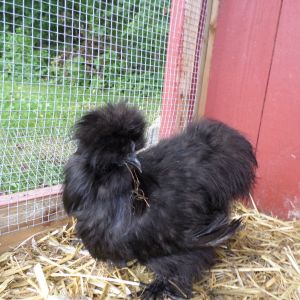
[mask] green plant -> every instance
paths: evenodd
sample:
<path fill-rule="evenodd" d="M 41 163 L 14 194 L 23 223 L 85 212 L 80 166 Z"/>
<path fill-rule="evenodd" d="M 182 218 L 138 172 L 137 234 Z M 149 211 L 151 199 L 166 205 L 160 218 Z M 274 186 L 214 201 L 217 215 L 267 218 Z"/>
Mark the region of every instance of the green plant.
<path fill-rule="evenodd" d="M 56 184 L 61 181 L 62 167 L 65 160 L 71 152 L 72 148 L 66 141 L 70 128 L 83 112 L 105 102 L 117 101 L 121 98 L 130 100 L 146 111 L 148 120 L 152 121 L 158 116 L 160 109 L 169 19 L 168 10 L 171 1 L 123 0 L 97 1 L 93 0 L 66 1 L 62 0 L 36 1 L 28 0 L 16 0 L 12 1 L 0 1 L 0 71 L 1 75 L 0 88 L 0 192 L 16 192 L 43 186 Z"/>
<path fill-rule="evenodd" d="M 5 75 L 4 80 L 11 80 L 27 82 L 37 82 L 41 80 L 49 80 L 53 83 L 104 89 L 118 89 L 122 95 L 127 90 L 140 91 L 142 95 L 147 96 L 161 92 L 165 58 L 169 17 L 165 10 L 170 6 L 169 1 L 153 1 L 135 0 L 103 1 L 83 0 L 79 2 L 55 0 L 43 1 L 15 0 L 14 4 L 6 2 L 0 4 L 3 18 L 0 22 L 0 66 Z"/>
<path fill-rule="evenodd" d="M 47 69 L 48 59 L 46 50 L 35 49 L 33 45 L 33 38 L 29 36 L 23 35 L 21 28 L 18 28 L 15 33 L 10 33 L 10 32 L 2 34 L 0 39 L 2 51 L 2 55 L 0 59 L 0 67 L 3 71 L 4 80 L 12 80 L 20 82 L 27 81 L 32 81 L 34 82 L 39 81 L 42 76 L 47 73 Z"/>

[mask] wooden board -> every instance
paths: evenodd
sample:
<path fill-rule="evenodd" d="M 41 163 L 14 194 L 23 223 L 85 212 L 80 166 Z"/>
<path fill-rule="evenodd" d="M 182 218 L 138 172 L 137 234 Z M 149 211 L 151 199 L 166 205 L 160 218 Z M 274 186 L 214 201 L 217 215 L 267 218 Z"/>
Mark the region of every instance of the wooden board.
<path fill-rule="evenodd" d="M 63 218 L 63 219 L 50 222 L 49 222 L 45 224 L 41 224 L 34 227 L 24 229 L 1 236 L 0 237 L 0 254 L 6 251 L 8 251 L 12 249 L 28 238 L 38 233 L 48 231 L 57 228 L 61 227 L 67 224 L 69 219 L 67 218 Z"/>
<path fill-rule="evenodd" d="M 211 65 L 215 35 L 218 13 L 219 4 L 219 0 L 213 0 L 209 3 L 210 5 L 208 11 L 210 15 L 210 19 L 207 23 L 207 28 L 205 28 L 205 34 L 206 34 L 203 47 L 203 51 L 201 59 L 201 62 L 199 66 L 199 80 L 194 111 L 194 119 L 200 119 L 204 114 L 206 105 L 207 95 Z"/>
<path fill-rule="evenodd" d="M 0 236 L 7 233 L 24 228 L 34 226 L 40 224 L 49 222 L 61 217 L 64 216 L 61 198 L 61 184 L 56 186 L 49 187 L 23 192 L 21 192 L 9 195 L 0 196 Z"/>
<path fill-rule="evenodd" d="M 267 1 L 255 0 L 250 1 L 242 0 L 238 1 L 232 0 L 220 1 L 219 12 L 213 54 L 205 113 L 206 116 L 221 120 L 242 131 L 250 138 L 254 145 L 256 145 L 267 85 L 277 29 L 281 4 L 280 0 Z"/>
<path fill-rule="evenodd" d="M 202 37 L 205 25 L 205 15 L 207 11 L 207 0 L 186 0 L 185 6 L 183 38 L 183 47 L 181 63 L 182 65 L 182 71 L 180 75 L 180 84 L 179 82 L 180 98 L 181 102 L 178 105 L 178 122 L 177 127 L 184 128 L 191 119 L 193 114 L 197 84 L 199 64 L 201 56 L 203 42 Z M 209 0 L 210 3 L 213 0 Z"/>
<path fill-rule="evenodd" d="M 221 120 L 245 133 L 256 147 L 259 167 L 257 184 L 254 195 L 259 208 L 265 211 L 283 218 L 300 218 L 300 80 L 300 70 L 299 66 L 300 56 L 300 23 L 299 19 L 300 7 L 300 2 L 294 1 L 262 1 L 258 0 L 248 1 L 243 0 L 239 1 L 227 0 L 220 3 L 219 14 L 209 84 L 205 115 Z"/>
<path fill-rule="evenodd" d="M 179 131 L 191 120 L 193 115 L 197 92 L 199 76 L 200 64 L 205 62 L 201 59 L 203 51 L 203 33 L 207 34 L 204 29 L 206 20 L 211 17 L 205 13 L 210 13 L 209 6 L 210 8 L 213 0 L 189 0 L 185 1 L 179 0 L 172 1 L 168 40 L 167 57 L 165 70 L 163 96 L 162 97 L 162 111 L 160 131 L 160 138 L 165 138 Z"/>
<path fill-rule="evenodd" d="M 259 179 L 255 197 L 260 207 L 267 211 L 283 218 L 296 218 L 300 219 L 300 63 L 300 1 L 283 1 L 279 25 L 267 94 L 262 119 L 261 128 L 259 136 L 257 150 L 260 168 L 258 173 Z"/>
<path fill-rule="evenodd" d="M 56 185 L 54 186 L 41 188 L 27 191 L 21 192 L 5 195 L 1 195 L 0 198 L 0 206 L 10 204 L 10 205 L 23 202 L 25 201 L 29 201 L 35 199 L 35 200 L 44 198 L 46 196 L 52 195 L 61 194 L 62 190 L 62 185 Z"/>
<path fill-rule="evenodd" d="M 180 75 L 182 71 L 182 66 L 181 61 L 182 57 L 184 22 L 184 15 L 185 1 L 175 0 L 172 3 L 170 15 L 170 21 L 168 39 L 167 55 L 164 78 L 164 84 L 162 100 L 162 112 L 160 130 L 160 138 L 165 138 L 172 134 L 177 125 L 177 112 L 178 102 L 180 99 L 180 92 L 179 87 L 180 79 Z"/>

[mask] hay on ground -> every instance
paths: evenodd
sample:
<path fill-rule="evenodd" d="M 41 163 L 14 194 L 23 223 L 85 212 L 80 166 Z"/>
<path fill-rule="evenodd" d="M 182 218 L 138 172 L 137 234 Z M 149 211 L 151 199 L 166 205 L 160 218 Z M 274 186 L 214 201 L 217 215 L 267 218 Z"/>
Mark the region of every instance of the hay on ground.
<path fill-rule="evenodd" d="M 46 233 L 42 233 L 34 236 L 24 242 L 13 251 L 0 255 L 0 299 L 112 299 L 128 299 L 131 294 L 134 298 L 139 288 L 139 282 L 150 282 L 154 275 L 146 267 L 133 262 L 126 268 L 119 269 L 93 260 L 74 234 L 74 223 L 63 228 Z M 194 299 L 300 299 L 300 221 L 283 221 L 260 213 L 255 209 L 247 209 L 239 203 L 235 210 L 235 216 L 242 216 L 245 221 L 245 227 L 228 243 L 218 249 L 218 261 L 211 271 L 205 273 L 203 279 L 194 285 Z"/>

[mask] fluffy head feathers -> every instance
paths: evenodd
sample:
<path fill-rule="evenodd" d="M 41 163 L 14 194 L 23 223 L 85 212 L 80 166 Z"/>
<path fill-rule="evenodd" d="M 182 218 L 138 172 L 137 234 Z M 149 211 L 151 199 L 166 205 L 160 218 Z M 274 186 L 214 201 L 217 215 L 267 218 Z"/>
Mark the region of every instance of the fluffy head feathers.
<path fill-rule="evenodd" d="M 78 142 L 78 148 L 77 153 L 81 154 L 83 150 L 92 167 L 102 168 L 106 169 L 118 165 L 122 165 L 127 156 L 144 147 L 144 131 L 146 123 L 144 117 L 140 111 L 130 107 L 123 102 L 118 104 L 109 104 L 98 109 L 90 112 L 83 116 L 78 122 L 75 127 L 74 137 Z"/>
<path fill-rule="evenodd" d="M 74 137 L 85 146 L 90 147 L 97 147 L 101 144 L 105 144 L 107 147 L 107 143 L 116 149 L 115 147 L 121 148 L 125 145 L 130 144 L 132 140 L 136 145 L 137 150 L 138 149 L 144 146 L 144 137 L 143 137 L 145 126 L 145 119 L 141 112 L 128 106 L 124 102 L 117 104 L 109 104 L 99 109 L 90 112 L 83 116 L 80 121 L 76 124 Z"/>

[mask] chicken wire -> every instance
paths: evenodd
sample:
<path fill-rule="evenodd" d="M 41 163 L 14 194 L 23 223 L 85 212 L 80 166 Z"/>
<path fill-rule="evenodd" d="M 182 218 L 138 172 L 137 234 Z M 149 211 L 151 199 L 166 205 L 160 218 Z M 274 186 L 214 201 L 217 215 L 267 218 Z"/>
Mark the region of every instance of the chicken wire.
<path fill-rule="evenodd" d="M 84 0 L 80 1 L 50 0 L 46 1 L 4 0 L 0 4 L 0 235 L 26 227 L 40 224 L 64 217 L 60 198 L 63 164 L 75 148 L 70 138 L 71 127 L 84 112 L 108 102 L 116 102 L 123 100 L 138 107 L 144 111 L 148 121 L 147 146 L 156 143 L 159 139 L 181 129 L 191 120 L 196 98 L 199 68 L 203 48 L 205 28 L 209 18 L 208 7 L 211 1 L 179 0 L 166 0 L 146 1 L 138 0 L 108 1 Z"/>

